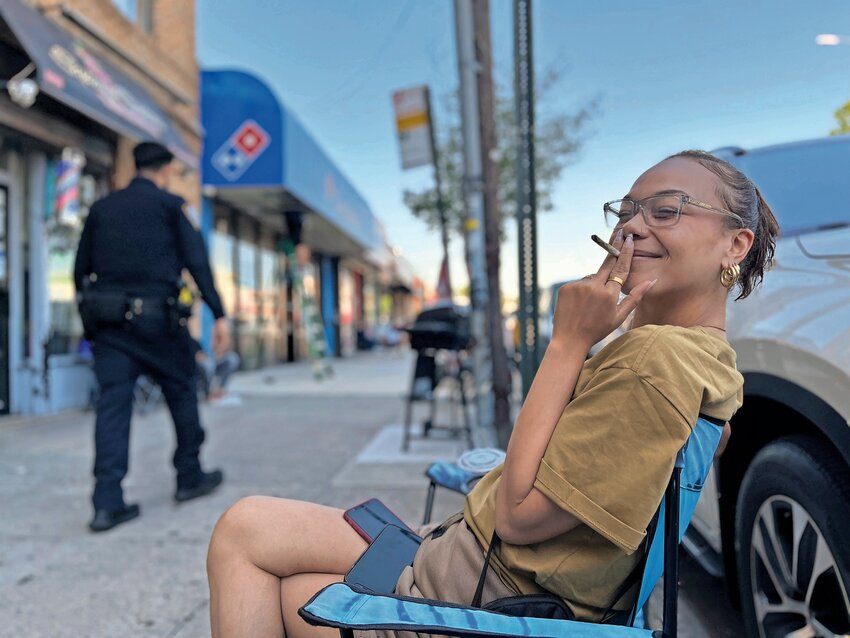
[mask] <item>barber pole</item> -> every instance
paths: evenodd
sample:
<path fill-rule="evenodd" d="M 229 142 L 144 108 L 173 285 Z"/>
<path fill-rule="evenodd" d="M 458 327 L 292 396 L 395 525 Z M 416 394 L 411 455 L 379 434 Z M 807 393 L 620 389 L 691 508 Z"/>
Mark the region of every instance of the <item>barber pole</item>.
<path fill-rule="evenodd" d="M 80 180 L 82 168 L 86 162 L 82 153 L 69 148 L 63 150 L 62 157 L 57 165 L 56 190 L 54 204 L 54 209 L 57 220 L 65 224 L 78 224 L 80 214 Z"/>

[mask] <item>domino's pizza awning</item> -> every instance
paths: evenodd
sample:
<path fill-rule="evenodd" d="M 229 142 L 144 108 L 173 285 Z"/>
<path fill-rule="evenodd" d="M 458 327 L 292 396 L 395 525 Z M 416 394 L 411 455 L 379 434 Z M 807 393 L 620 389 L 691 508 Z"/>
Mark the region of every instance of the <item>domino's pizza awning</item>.
<path fill-rule="evenodd" d="M 35 66 L 40 90 L 55 100 L 118 133 L 139 141 L 154 140 L 166 145 L 180 160 L 193 168 L 197 167 L 197 158 L 173 126 L 170 118 L 156 103 L 148 92 L 107 61 L 100 58 L 79 39 L 64 31 L 37 11 L 18 0 L 1 0 L 0 5 L 0 16 Z"/>
<path fill-rule="evenodd" d="M 206 133 L 202 161 L 202 180 L 205 188 L 213 187 L 218 198 L 247 212 L 282 223 L 283 213 L 294 210 L 309 213 L 305 221 L 305 240 L 313 247 L 331 254 L 354 255 L 382 250 L 384 243 L 375 218 L 366 202 L 295 117 L 284 107 L 265 83 L 249 73 L 235 70 L 202 71 L 201 92 L 202 123 Z"/>

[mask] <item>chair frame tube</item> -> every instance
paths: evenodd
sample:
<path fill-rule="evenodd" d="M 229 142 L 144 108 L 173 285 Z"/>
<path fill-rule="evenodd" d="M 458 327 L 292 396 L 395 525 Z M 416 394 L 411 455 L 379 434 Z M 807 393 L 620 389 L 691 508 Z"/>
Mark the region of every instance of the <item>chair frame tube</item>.
<path fill-rule="evenodd" d="M 665 525 L 663 599 L 664 597 L 663 616 L 663 634 L 665 638 L 677 638 L 678 588 L 678 564 L 680 489 L 682 467 L 677 463 L 670 480 L 665 497 Z"/>
<path fill-rule="evenodd" d="M 422 524 L 426 525 L 431 522 L 432 512 L 436 489 L 436 484 L 434 480 L 431 480 L 429 486 L 426 498 L 426 506 Z"/>

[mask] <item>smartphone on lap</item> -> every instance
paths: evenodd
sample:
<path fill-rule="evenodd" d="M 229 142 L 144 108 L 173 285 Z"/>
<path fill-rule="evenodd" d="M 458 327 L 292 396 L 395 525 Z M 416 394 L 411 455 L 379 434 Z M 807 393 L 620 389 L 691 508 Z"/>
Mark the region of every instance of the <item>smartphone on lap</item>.
<path fill-rule="evenodd" d="M 416 532 L 408 526 L 384 504 L 379 500 L 373 498 L 349 509 L 344 512 L 344 518 L 365 541 L 371 544 L 375 538 L 379 535 L 386 525 L 394 525 L 416 536 Z"/>
<path fill-rule="evenodd" d="M 401 574 L 405 567 L 412 564 L 422 539 L 408 529 L 389 524 L 383 527 L 367 549 L 344 577 L 346 583 L 361 585 L 376 593 L 392 593 Z"/>

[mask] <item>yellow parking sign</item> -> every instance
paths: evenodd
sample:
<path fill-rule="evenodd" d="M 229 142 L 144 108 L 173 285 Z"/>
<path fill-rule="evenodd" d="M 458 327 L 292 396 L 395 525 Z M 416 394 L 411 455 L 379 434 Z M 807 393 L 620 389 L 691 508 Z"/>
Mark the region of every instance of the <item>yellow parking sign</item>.
<path fill-rule="evenodd" d="M 426 165 L 430 165 L 433 161 L 429 112 L 429 91 L 427 86 L 419 86 L 397 91 L 393 93 L 393 102 L 403 170 Z"/>

